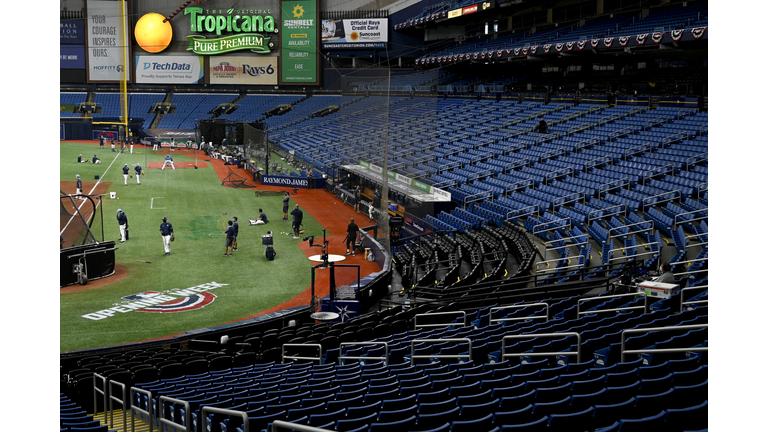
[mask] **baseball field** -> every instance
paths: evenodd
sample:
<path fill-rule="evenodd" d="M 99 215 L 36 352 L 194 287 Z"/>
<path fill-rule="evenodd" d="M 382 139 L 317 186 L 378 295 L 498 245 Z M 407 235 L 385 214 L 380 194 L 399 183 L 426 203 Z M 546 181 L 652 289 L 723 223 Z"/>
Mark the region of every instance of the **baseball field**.
<path fill-rule="evenodd" d="M 84 194 L 103 193 L 104 241 L 116 240 L 116 273 L 110 277 L 60 289 L 60 352 L 121 344 L 171 336 L 193 330 L 222 324 L 293 306 L 308 304 L 312 262 L 307 256 L 319 254 L 321 250 L 283 233 L 291 230 L 291 221 L 282 221 L 282 197 L 278 194 L 258 197 L 257 191 L 291 191 L 287 188 L 260 186 L 254 189 L 225 187 L 221 182 L 230 170 L 222 161 L 209 159 L 201 152 L 196 153 L 198 169 L 194 169 L 195 151 L 162 149 L 156 152 L 138 145 L 132 153 L 112 152 L 109 145 L 100 150 L 97 141 L 62 141 L 60 145 L 60 171 L 61 191 L 75 193 L 76 174 L 82 177 Z M 326 228 L 330 246 L 329 252 L 344 254 L 344 229 L 354 212 L 325 190 L 302 190 L 290 195 L 290 209 L 297 203 L 304 212 L 303 235 L 322 237 L 322 229 Z M 225 228 L 234 215 L 239 219 L 238 250 L 225 258 Z M 176 241 L 171 243 L 171 254 L 166 256 L 159 228 L 164 216 L 173 226 Z M 260 238 L 268 231 L 273 231 L 276 260 L 267 261 Z M 119 244 L 118 208 L 128 217 L 129 240 Z M 349 258 L 347 263 L 360 264 L 363 275 L 379 269 L 359 256 Z M 249 225 L 249 219 L 257 219 L 259 207 L 263 209 L 271 221 L 266 225 Z M 101 160 L 102 164 L 76 163 L 79 154 L 90 160 L 95 153 Z M 173 158 L 176 168 L 159 169 L 169 153 Z M 139 186 L 134 171 L 137 162 L 145 169 Z M 122 169 L 126 163 L 133 177 L 125 184 Z M 93 227 L 97 238 L 101 240 L 101 227 L 98 219 Z M 244 177 L 245 170 L 236 170 Z"/>

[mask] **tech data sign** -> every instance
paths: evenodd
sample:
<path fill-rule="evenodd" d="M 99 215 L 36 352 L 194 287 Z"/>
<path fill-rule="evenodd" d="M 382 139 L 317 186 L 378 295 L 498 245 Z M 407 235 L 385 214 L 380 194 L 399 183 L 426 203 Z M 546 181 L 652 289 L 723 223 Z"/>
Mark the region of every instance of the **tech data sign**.
<path fill-rule="evenodd" d="M 163 292 L 148 291 L 123 297 L 121 303 L 116 303 L 113 307 L 84 315 L 81 317 L 92 320 L 100 320 L 112 317 L 118 313 L 141 312 L 166 313 L 185 312 L 200 309 L 210 304 L 216 299 L 216 295 L 208 291 L 229 285 L 212 282 L 184 289 L 173 289 Z"/>
<path fill-rule="evenodd" d="M 144 84 L 196 84 L 203 76 L 203 58 L 198 56 L 155 56 L 136 56 L 136 82 Z"/>
<path fill-rule="evenodd" d="M 223 13 L 218 10 L 205 10 L 199 7 L 189 7 L 184 10 L 184 14 L 190 16 L 191 31 L 197 33 L 215 33 L 216 37 L 209 38 L 204 35 L 188 35 L 189 47 L 186 49 L 200 55 L 214 55 L 243 50 L 247 50 L 260 54 L 269 54 L 274 47 L 274 43 L 270 42 L 271 36 L 266 36 L 260 33 L 278 33 L 278 29 L 275 25 L 275 20 L 269 9 L 238 9 L 232 8 Z M 222 36 L 225 32 L 234 34 Z"/>

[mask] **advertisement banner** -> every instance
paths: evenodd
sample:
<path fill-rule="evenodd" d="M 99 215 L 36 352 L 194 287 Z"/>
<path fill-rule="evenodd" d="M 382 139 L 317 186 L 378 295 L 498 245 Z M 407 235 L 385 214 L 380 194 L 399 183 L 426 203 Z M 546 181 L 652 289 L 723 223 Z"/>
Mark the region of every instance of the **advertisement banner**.
<path fill-rule="evenodd" d="M 198 56 L 168 55 L 138 55 L 135 56 L 136 78 L 136 83 L 149 84 L 196 84 L 203 76 L 203 58 Z"/>
<path fill-rule="evenodd" d="M 211 84 L 263 85 L 278 85 L 278 75 L 276 71 L 278 58 L 274 57 L 252 56 L 218 56 L 209 60 L 209 68 L 208 72 Z"/>
<path fill-rule="evenodd" d="M 124 71 L 126 79 L 130 79 L 130 69 L 124 64 L 123 47 L 128 51 L 126 58 L 130 58 L 130 25 L 122 26 L 123 13 L 122 8 L 123 2 L 91 0 L 87 1 L 87 18 L 86 27 L 88 54 L 88 81 L 119 81 Z M 120 35 L 122 27 L 124 34 Z"/>
<path fill-rule="evenodd" d="M 456 9 L 448 11 L 448 18 L 456 18 L 462 16 L 462 9 L 460 8 L 458 9 Z"/>
<path fill-rule="evenodd" d="M 279 176 L 271 175 L 261 175 L 259 180 L 262 185 L 287 186 L 291 187 L 308 188 L 308 179 L 305 177 Z"/>
<path fill-rule="evenodd" d="M 74 20 L 60 20 L 60 44 L 66 44 L 85 45 L 85 21 L 81 19 Z"/>
<path fill-rule="evenodd" d="M 318 0 L 284 0 L 281 4 L 281 84 L 319 84 L 317 44 L 318 24 Z"/>
<path fill-rule="evenodd" d="M 60 45 L 60 69 L 85 69 L 86 66 L 85 61 L 85 45 Z"/>
<path fill-rule="evenodd" d="M 388 39 L 388 19 L 346 19 L 342 20 L 323 20 L 321 31 L 323 49 L 370 48 L 384 48 Z"/>
<path fill-rule="evenodd" d="M 462 8 L 462 16 L 477 12 L 478 10 L 478 4 L 473 4 L 475 5 L 472 5 Z"/>

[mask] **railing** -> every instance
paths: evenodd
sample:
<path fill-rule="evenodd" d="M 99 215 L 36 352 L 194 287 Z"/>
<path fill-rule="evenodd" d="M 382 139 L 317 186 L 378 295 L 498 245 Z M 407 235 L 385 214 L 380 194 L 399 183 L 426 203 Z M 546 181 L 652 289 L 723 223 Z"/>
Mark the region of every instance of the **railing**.
<path fill-rule="evenodd" d="M 599 143 L 599 140 L 596 138 L 590 138 L 579 142 L 574 145 L 575 150 L 577 151 Z"/>
<path fill-rule="evenodd" d="M 507 212 L 506 215 L 505 221 L 519 218 L 524 216 L 533 215 L 539 216 L 539 205 L 533 205 L 513 210 Z M 516 213 L 530 208 L 535 210 L 527 213 L 517 214 Z M 509 215 L 515 213 L 514 217 Z"/>
<path fill-rule="evenodd" d="M 656 195 L 644 198 L 641 204 L 641 210 L 644 212 L 647 206 L 646 202 L 652 200 L 650 199 L 659 198 L 665 196 L 672 195 L 672 197 L 666 199 L 658 200 L 652 205 L 656 205 L 660 203 L 674 201 L 682 199 L 682 192 L 679 190 L 672 190 L 674 191 L 665 192 L 661 194 Z"/>
<path fill-rule="evenodd" d="M 552 271 L 554 272 L 573 269 L 579 269 L 584 266 L 578 264 L 574 265 L 565 266 L 559 267 L 549 268 L 549 264 L 553 262 L 568 261 L 570 260 L 570 257 L 566 257 L 564 258 L 558 258 L 551 260 L 539 261 L 536 263 L 535 270 L 538 273 L 543 273 L 548 271 Z M 542 264 L 546 264 L 548 268 L 540 270 L 538 267 Z M 580 254 L 574 257 L 577 258 L 582 256 Z"/>
<path fill-rule="evenodd" d="M 475 172 L 468 176 L 468 180 L 473 180 L 493 175 L 493 169 L 486 169 L 486 170 Z"/>
<path fill-rule="evenodd" d="M 534 186 L 534 180 L 530 178 L 514 183 L 510 184 L 505 187 L 505 191 L 504 193 L 506 197 L 511 191 Z"/>
<path fill-rule="evenodd" d="M 532 234 L 537 235 L 541 233 L 555 230 L 564 229 L 568 228 L 568 230 L 572 229 L 572 218 L 563 218 L 562 219 L 558 219 L 551 221 L 546 221 L 548 222 L 538 224 L 533 226 Z M 563 225 L 554 226 L 551 228 L 543 230 L 537 230 L 538 227 L 547 226 L 563 221 L 567 221 L 567 224 Z"/>
<path fill-rule="evenodd" d="M 579 191 L 581 192 L 576 192 L 556 198 L 552 201 L 553 207 L 562 206 L 569 203 L 582 201 L 583 204 L 586 200 L 586 191 Z M 576 196 L 576 199 L 566 200 L 565 199 L 572 196 Z M 560 200 L 564 200 L 561 203 Z"/>
<path fill-rule="evenodd" d="M 620 204 L 618 205 L 612 206 L 597 210 L 592 211 L 588 213 L 586 221 L 587 225 L 594 219 L 600 219 L 611 216 L 625 214 L 627 211 L 627 206 L 624 204 Z M 592 215 L 611 209 L 619 209 L 621 210 L 613 213 L 603 214 L 594 218 Z"/>
<path fill-rule="evenodd" d="M 281 363 L 285 363 L 285 359 L 294 360 L 303 360 L 318 361 L 322 361 L 322 344 L 292 344 L 288 343 L 282 345 L 282 359 Z M 285 348 L 288 347 L 313 347 L 311 346 L 317 347 L 319 351 L 318 357 L 289 356 L 285 356 Z"/>
<path fill-rule="evenodd" d="M 631 177 L 625 177 L 623 178 L 599 185 L 598 188 L 598 195 L 602 197 L 602 193 L 610 191 L 615 189 L 619 189 L 625 186 L 631 186 Z M 615 183 L 621 183 L 616 186 L 604 188 L 604 187 Z"/>
<path fill-rule="evenodd" d="M 604 162 L 609 164 L 613 162 L 612 156 L 608 155 L 608 156 L 601 157 L 589 160 L 590 161 L 585 162 L 585 168 L 588 169 L 594 167 L 595 167 L 601 164 L 601 163 L 597 161 L 607 160 Z"/>
<path fill-rule="evenodd" d="M 674 174 L 675 169 L 674 164 L 668 164 L 649 170 L 642 172 L 642 183 L 644 186 L 646 181 L 650 176 L 651 178 L 657 175 L 664 174 L 671 172 Z M 667 170 L 661 170 L 668 167 L 672 167 Z M 649 176 L 647 175 L 650 173 L 654 173 Z"/>
<path fill-rule="evenodd" d="M 687 330 L 702 328 L 708 328 L 708 324 L 701 324 L 699 325 L 687 325 L 667 327 L 640 328 L 636 329 L 628 329 L 623 331 L 621 335 L 621 362 L 625 363 L 626 354 L 660 353 L 696 352 L 703 352 L 708 351 L 708 347 L 694 348 L 695 347 L 685 348 L 653 349 L 648 348 L 637 350 L 626 350 L 625 345 L 627 334 L 644 333 L 654 331 Z"/>
<path fill-rule="evenodd" d="M 634 258 L 642 256 L 661 254 L 659 251 L 651 251 L 647 252 L 637 253 L 629 255 L 625 253 L 625 256 L 616 257 L 612 257 L 608 258 L 608 264 L 614 261 L 618 261 L 624 259 Z M 661 249 L 662 244 L 658 242 L 652 242 L 650 243 L 645 243 L 634 245 L 626 246 L 619 248 L 612 249 L 608 251 L 609 257 L 612 251 L 613 252 L 630 248 L 634 247 L 637 248 L 641 246 L 645 247 L 654 244 L 658 244 Z"/>
<path fill-rule="evenodd" d="M 566 237 L 554 240 L 545 241 L 543 244 L 545 248 L 544 251 L 543 256 L 546 257 L 549 251 L 562 249 L 567 248 L 573 246 L 579 246 L 589 244 L 589 234 L 582 234 L 582 235 Z M 547 245 L 551 245 L 555 242 L 566 241 L 574 239 L 580 239 L 585 237 L 587 240 L 583 242 L 579 243 L 572 243 L 561 246 L 549 248 Z"/>
<path fill-rule="evenodd" d="M 653 144 L 649 142 L 647 142 L 630 148 L 625 150 L 623 160 L 627 161 L 629 157 L 642 153 L 653 148 Z M 630 152 L 635 149 L 639 149 L 640 150 L 630 153 Z"/>
<path fill-rule="evenodd" d="M 707 216 L 698 217 L 686 220 L 682 223 L 691 223 L 695 221 L 702 220 L 708 220 L 708 208 L 704 208 L 706 209 L 702 209 L 681 213 L 675 214 L 673 221 L 673 228 L 677 227 L 679 222 L 678 221 L 678 217 L 687 215 L 696 214 L 703 212 L 707 212 Z"/>
<path fill-rule="evenodd" d="M 632 127 L 627 127 L 615 131 L 609 134 L 608 141 L 612 141 L 617 138 L 623 136 L 628 135 L 634 132 L 634 128 Z"/>
<path fill-rule="evenodd" d="M 579 299 L 577 303 L 577 316 L 589 314 L 621 311 L 642 309 L 647 312 L 648 303 L 648 299 L 644 292 L 640 291 L 635 293 L 621 294 L 606 296 L 602 296 L 583 299 Z M 581 304 L 588 301 L 594 301 L 599 300 L 604 301 L 607 299 L 623 297 L 630 297 L 630 296 L 634 297 L 639 296 L 643 296 L 644 300 L 644 306 L 631 306 L 620 308 L 597 310 L 590 310 L 582 312 L 581 309 Z"/>
<path fill-rule="evenodd" d="M 682 261 L 670 263 L 673 266 L 681 264 L 695 263 L 700 262 L 704 262 L 708 261 L 708 256 L 707 258 L 703 258 L 690 260 L 686 261 Z M 695 274 L 704 273 L 708 272 L 708 269 L 701 269 L 701 270 L 681 272 L 673 274 L 676 276 L 682 276 Z"/>
<path fill-rule="evenodd" d="M 271 432 L 277 432 L 280 430 L 291 430 L 301 432 L 333 432 L 333 430 L 324 429 L 306 425 L 279 420 L 273 420 L 271 428 Z M 247 429 L 242 432 L 249 432 Z"/>
<path fill-rule="evenodd" d="M 463 209 L 467 210 L 466 209 L 468 203 L 479 201 L 493 197 L 493 191 L 488 190 L 481 192 L 471 195 L 465 197 L 463 201 Z"/>
<path fill-rule="evenodd" d="M 105 377 L 95 372 L 93 375 L 93 407 L 94 413 L 97 413 L 98 403 L 97 394 L 101 394 L 103 398 L 103 407 L 106 412 L 107 408 L 107 396 L 108 392 L 107 387 L 107 381 Z M 102 388 L 97 387 L 97 380 L 100 379 L 102 384 Z"/>
<path fill-rule="evenodd" d="M 526 166 L 530 166 L 530 159 L 526 158 L 516 162 L 510 162 L 506 163 L 504 167 L 502 172 L 505 174 L 517 168 Z"/>
<path fill-rule="evenodd" d="M 496 307 L 490 308 L 490 317 L 494 316 L 493 315 L 494 311 L 501 310 L 514 309 L 518 309 L 536 306 L 545 306 L 546 310 L 545 316 L 543 315 L 513 318 L 491 318 L 489 323 L 512 321 L 526 320 L 530 320 L 542 318 L 547 322 L 549 317 L 549 304 L 541 302 L 543 303 L 535 303 L 519 305 Z"/>
<path fill-rule="evenodd" d="M 203 406 L 201 409 L 202 424 L 201 431 L 209 431 L 207 423 L 207 414 L 212 413 L 233 416 L 240 416 L 243 421 L 243 427 L 242 432 L 248 432 L 250 431 L 248 419 L 248 415 L 246 412 L 215 407 L 209 406 Z M 292 429 L 296 430 L 300 430 L 299 428 L 293 426 L 299 426 L 292 423 L 286 423 L 292 426 Z M 274 420 L 272 430 L 276 430 L 274 425 L 280 420 Z M 319 431 L 325 431 L 324 429 L 320 429 L 314 428 Z"/>
<path fill-rule="evenodd" d="M 109 427 L 114 428 L 114 418 L 113 402 L 118 402 L 122 405 L 123 427 L 123 431 L 127 424 L 127 409 L 130 404 L 126 405 L 126 388 L 125 384 L 115 381 L 110 380 L 108 385 L 109 413 Z M 113 384 L 118 386 L 122 389 L 121 396 L 122 394 L 122 399 L 117 398 L 112 395 L 112 388 Z"/>
<path fill-rule="evenodd" d="M 621 237 L 626 237 L 633 234 L 638 234 L 653 230 L 653 221 L 643 221 L 639 222 L 630 224 L 618 227 L 610 228 L 608 231 L 609 238 L 608 236 L 607 242 L 610 242 L 611 239 Z M 650 224 L 650 227 L 636 231 L 631 231 L 627 233 L 622 233 L 615 235 L 611 235 L 611 231 L 617 231 L 621 229 L 645 224 Z"/>
<path fill-rule="evenodd" d="M 564 147 L 563 147 L 547 152 L 543 153 L 539 155 L 539 162 L 543 161 L 543 160 L 552 158 L 553 157 L 563 155 L 567 153 L 568 149 Z"/>
<path fill-rule="evenodd" d="M 663 148 L 674 142 L 681 141 L 690 137 L 690 133 L 686 131 L 685 132 L 681 132 L 663 137 L 661 143 L 661 147 Z"/>
<path fill-rule="evenodd" d="M 707 290 L 709 285 L 702 285 L 700 286 L 688 287 L 681 289 L 680 296 L 680 311 L 683 311 L 684 305 L 691 304 L 697 304 L 708 303 L 708 300 L 688 301 L 684 301 L 684 292 L 689 291 L 706 288 Z"/>
<path fill-rule="evenodd" d="M 414 328 L 431 327 L 437 327 L 456 326 L 460 325 L 462 327 L 466 325 L 466 312 L 462 311 L 451 311 L 447 312 L 440 312 L 424 314 L 418 314 L 414 316 Z M 440 315 L 461 315 L 462 319 L 462 323 L 453 322 L 433 324 L 418 324 L 418 317 L 423 316 L 438 316 Z"/>
<path fill-rule="evenodd" d="M 417 358 L 467 358 L 470 362 L 472 359 L 472 341 L 468 338 L 446 338 L 444 339 L 415 339 L 410 341 L 411 349 L 411 365 L 414 365 L 414 360 Z M 440 342 L 462 342 L 467 343 L 469 347 L 468 354 L 445 354 L 441 355 L 439 354 L 429 355 L 430 354 L 418 355 L 414 354 L 415 343 L 420 342 L 427 342 L 431 343 Z"/>
<path fill-rule="evenodd" d="M 521 357 L 530 356 L 534 357 L 551 356 L 558 356 L 560 355 L 571 356 L 575 355 L 577 364 L 581 362 L 581 338 L 579 333 L 575 332 L 564 332 L 562 333 L 547 333 L 537 334 L 515 335 L 504 336 L 502 339 L 502 359 L 505 359 L 509 357 Z M 507 340 L 544 337 L 563 337 L 565 336 L 575 336 L 577 339 L 577 352 L 569 351 L 534 353 L 507 353 Z"/>
<path fill-rule="evenodd" d="M 651 119 L 643 123 L 643 130 L 647 130 L 647 129 L 656 125 L 665 123 L 668 121 L 663 117 L 656 117 L 658 118 Z"/>
<path fill-rule="evenodd" d="M 184 432 L 188 431 L 191 427 L 191 411 L 189 402 L 167 396 L 159 396 L 158 401 L 158 408 L 159 414 L 157 415 L 157 419 L 161 425 L 167 426 L 171 428 L 177 428 Z M 162 403 L 166 401 L 184 405 L 185 409 L 185 423 L 184 425 L 165 418 L 165 410 Z"/>
<path fill-rule="evenodd" d="M 135 387 L 131 387 L 130 392 L 131 401 L 132 401 L 130 408 L 131 414 L 131 432 L 135 432 L 135 414 L 139 413 L 147 416 L 149 427 L 148 432 L 153 432 L 154 428 L 154 419 L 152 397 L 152 392 Z M 147 396 L 147 404 L 148 410 L 144 410 L 133 403 L 135 393 L 143 394 Z"/>
<path fill-rule="evenodd" d="M 556 179 L 561 176 L 569 176 L 567 175 L 573 176 L 574 172 L 574 167 L 566 167 L 555 171 L 549 172 L 545 174 L 544 185 L 548 184 L 548 181 Z M 563 174 L 557 174 L 562 173 Z"/>
<path fill-rule="evenodd" d="M 386 364 L 388 361 L 388 343 L 383 341 L 380 342 L 376 341 L 369 342 L 344 342 L 339 345 L 339 352 L 342 353 L 344 346 L 356 346 L 379 345 L 384 345 L 385 352 L 384 357 L 360 357 L 340 355 L 338 358 L 340 364 L 344 364 L 344 360 L 348 359 L 353 360 L 382 360 Z"/>

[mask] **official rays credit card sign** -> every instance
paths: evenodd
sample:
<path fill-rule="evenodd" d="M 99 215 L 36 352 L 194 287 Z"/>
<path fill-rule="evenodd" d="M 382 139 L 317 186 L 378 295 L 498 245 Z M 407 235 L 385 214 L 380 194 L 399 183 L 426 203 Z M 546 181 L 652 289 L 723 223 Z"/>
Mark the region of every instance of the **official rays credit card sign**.
<path fill-rule="evenodd" d="M 304 84 L 309 85 L 318 84 L 318 35 L 319 31 L 318 14 L 318 0 L 287 0 L 281 2 L 281 43 L 281 84 Z"/>

